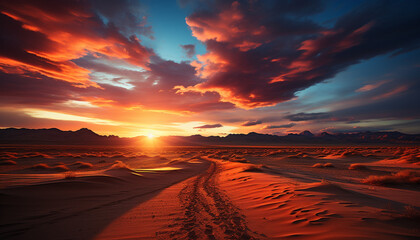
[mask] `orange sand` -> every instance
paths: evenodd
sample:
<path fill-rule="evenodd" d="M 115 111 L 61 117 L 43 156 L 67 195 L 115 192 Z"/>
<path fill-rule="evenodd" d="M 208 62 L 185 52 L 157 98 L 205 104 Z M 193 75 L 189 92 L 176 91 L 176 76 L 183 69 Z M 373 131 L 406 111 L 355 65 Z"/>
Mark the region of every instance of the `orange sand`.
<path fill-rule="evenodd" d="M 2 165 L 0 169 L 0 239 L 7 239 L 288 239 L 414 239 L 420 237 L 419 223 L 420 217 L 420 188 L 416 179 L 420 166 L 416 158 L 420 151 L 418 147 L 293 147 L 271 148 L 184 148 L 162 149 L 145 152 L 134 149 L 75 149 L 71 148 L 55 149 L 32 147 L 25 149 L 16 149 L 9 147 L 0 152 L 1 161 L 13 160 L 16 164 Z M 382 186 L 370 185 L 366 178 L 388 179 Z M 402 181 L 406 172 L 411 173 L 412 181 Z M 352 164 L 360 164 L 366 168 L 348 168 Z M 319 167 L 312 167 L 319 163 Z"/>

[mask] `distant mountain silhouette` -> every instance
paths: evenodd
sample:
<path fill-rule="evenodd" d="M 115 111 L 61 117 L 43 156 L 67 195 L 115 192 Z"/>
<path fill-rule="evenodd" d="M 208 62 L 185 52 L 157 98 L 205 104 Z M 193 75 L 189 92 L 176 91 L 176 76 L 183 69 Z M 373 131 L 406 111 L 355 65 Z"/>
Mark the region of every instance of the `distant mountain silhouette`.
<path fill-rule="evenodd" d="M 310 132 L 311 131 L 306 130 L 302 132 L 298 135 L 310 137 L 314 136 L 315 135 Z"/>
<path fill-rule="evenodd" d="M 56 128 L 44 129 L 8 128 L 6 129 L 0 129 L 0 144 L 31 144 L 64 145 L 86 145 L 84 144 L 98 145 L 121 144 L 131 142 L 125 138 L 120 138 L 116 136 L 102 136 L 97 134 L 89 129 L 85 128 L 80 129 L 76 131 L 63 131 Z"/>
<path fill-rule="evenodd" d="M 189 145 L 185 143 L 189 143 L 192 145 L 246 145 L 253 146 L 276 145 L 318 145 L 327 144 L 331 145 L 338 144 L 342 145 L 355 144 L 420 144 L 420 134 L 406 134 L 398 132 L 371 132 L 349 133 L 342 133 L 332 134 L 325 132 L 315 135 L 309 131 L 305 131 L 298 134 L 289 134 L 285 136 L 281 136 L 266 134 L 261 134 L 253 132 L 246 134 L 230 134 L 224 137 L 213 136 L 207 137 L 197 135 L 186 137 L 170 137 L 164 138 L 172 145 Z"/>
<path fill-rule="evenodd" d="M 232 145 L 262 146 L 267 145 L 311 145 L 334 144 L 344 145 L 353 144 L 420 144 L 420 134 L 406 134 L 398 132 L 370 132 L 348 133 L 340 133 L 332 134 L 325 132 L 315 135 L 309 131 L 304 131 L 298 134 L 289 134 L 285 136 L 272 135 L 268 134 L 261 134 L 253 132 L 246 134 L 230 134 L 224 137 L 216 136 L 211 136 L 207 137 L 199 135 L 185 136 L 172 136 L 160 137 L 158 142 L 172 146 Z M 63 131 L 56 128 L 44 129 L 6 128 L 8 129 L 0 129 L 0 144 L 26 144 L 49 145 L 124 145 L 141 144 L 142 141 L 146 141 L 147 137 L 122 138 L 115 136 L 105 136 L 99 135 L 89 129 L 85 128 L 75 131 Z"/>

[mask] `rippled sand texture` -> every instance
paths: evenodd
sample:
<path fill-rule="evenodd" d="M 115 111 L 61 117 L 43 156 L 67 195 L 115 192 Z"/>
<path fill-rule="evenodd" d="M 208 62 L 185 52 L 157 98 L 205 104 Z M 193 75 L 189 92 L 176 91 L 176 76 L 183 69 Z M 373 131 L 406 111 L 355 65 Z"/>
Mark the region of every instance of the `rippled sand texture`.
<path fill-rule="evenodd" d="M 303 239 L 415 239 L 420 237 L 420 147 L 281 147 L 277 148 L 261 147 L 176 148 L 154 149 L 26 146 L 22 147 L 2 147 L 0 154 L 0 239 L 282 239 L 286 238 Z"/>

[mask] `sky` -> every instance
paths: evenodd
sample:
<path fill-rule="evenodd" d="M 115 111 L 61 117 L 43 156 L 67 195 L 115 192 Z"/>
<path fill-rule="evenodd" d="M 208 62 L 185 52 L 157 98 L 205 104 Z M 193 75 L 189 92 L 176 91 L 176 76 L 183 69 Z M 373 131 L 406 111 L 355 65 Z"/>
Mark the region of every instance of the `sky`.
<path fill-rule="evenodd" d="M 253 132 L 282 135 L 308 130 L 314 133 L 327 132 L 398 131 L 415 134 L 420 133 L 420 13 L 420 1 L 322 1 L 292 0 L 288 1 L 264 0 L 229 1 L 191 0 L 155 1 L 107 0 L 53 1 L 41 0 L 0 1 L 0 128 L 58 128 L 64 130 L 75 130 L 86 127 L 100 134 L 127 137 L 143 135 L 219 135 Z"/>

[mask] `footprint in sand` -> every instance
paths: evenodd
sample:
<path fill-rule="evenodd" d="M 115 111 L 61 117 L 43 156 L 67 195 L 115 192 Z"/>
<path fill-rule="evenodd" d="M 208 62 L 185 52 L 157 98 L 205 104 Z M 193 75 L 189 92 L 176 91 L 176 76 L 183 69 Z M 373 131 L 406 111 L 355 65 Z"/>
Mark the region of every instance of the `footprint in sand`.
<path fill-rule="evenodd" d="M 324 210 L 315 214 L 317 216 L 324 215 L 328 213 L 328 210 Z"/>
<path fill-rule="evenodd" d="M 318 224 L 322 224 L 322 223 L 327 221 L 331 218 L 322 217 L 321 218 L 314 220 L 309 221 L 310 224 L 316 224 L 314 225 Z"/>
<path fill-rule="evenodd" d="M 281 208 L 287 205 L 288 204 L 285 203 L 281 204 L 278 206 L 277 205 L 277 209 Z"/>
<path fill-rule="evenodd" d="M 292 224 L 296 224 L 307 221 L 307 219 L 303 218 L 305 219 L 299 219 L 292 222 Z"/>
<path fill-rule="evenodd" d="M 301 213 L 305 213 L 313 210 L 314 209 L 308 209 L 304 210 L 301 210 Z"/>
<path fill-rule="evenodd" d="M 280 194 L 280 193 L 276 196 L 272 198 L 274 199 L 278 199 L 284 196 L 284 194 Z"/>
<path fill-rule="evenodd" d="M 290 215 L 294 215 L 299 211 L 303 209 L 304 208 L 299 208 L 292 210 L 290 213 Z"/>
<path fill-rule="evenodd" d="M 264 200 L 267 199 L 272 198 L 277 194 L 274 193 L 270 195 L 263 198 Z"/>

